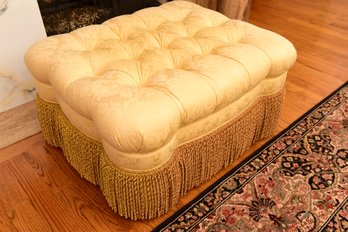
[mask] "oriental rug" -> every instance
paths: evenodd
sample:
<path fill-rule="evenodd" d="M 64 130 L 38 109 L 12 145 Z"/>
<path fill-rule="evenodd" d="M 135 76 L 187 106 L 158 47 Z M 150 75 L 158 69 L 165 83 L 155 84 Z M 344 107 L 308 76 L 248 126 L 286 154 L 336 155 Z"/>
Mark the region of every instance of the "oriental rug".
<path fill-rule="evenodd" d="M 236 167 L 183 208 L 158 226 L 154 231 L 242 231 L 292 231 L 348 231 L 348 81 L 346 83 L 265 145 Z"/>

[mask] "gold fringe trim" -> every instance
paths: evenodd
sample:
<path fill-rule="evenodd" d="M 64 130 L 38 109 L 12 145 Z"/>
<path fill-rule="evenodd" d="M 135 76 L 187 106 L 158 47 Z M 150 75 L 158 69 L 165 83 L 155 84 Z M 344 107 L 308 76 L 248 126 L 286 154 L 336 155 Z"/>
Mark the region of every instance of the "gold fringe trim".
<path fill-rule="evenodd" d="M 232 162 L 252 145 L 256 141 L 272 135 L 278 121 L 283 103 L 284 90 L 275 94 L 258 98 L 249 108 L 236 117 L 208 134 L 177 147 L 169 160 L 160 167 L 146 171 L 126 170 L 117 166 L 109 160 L 100 142 L 86 136 L 69 122 L 58 104 L 46 102 L 38 95 L 36 99 L 39 119 L 42 129 L 42 133 L 49 144 L 61 148 L 67 160 L 82 176 L 95 185 L 99 185 L 110 207 L 120 215 L 133 220 L 140 219 L 150 219 L 161 215 L 171 210 L 182 196 L 191 189 L 208 180 L 224 167 Z"/>

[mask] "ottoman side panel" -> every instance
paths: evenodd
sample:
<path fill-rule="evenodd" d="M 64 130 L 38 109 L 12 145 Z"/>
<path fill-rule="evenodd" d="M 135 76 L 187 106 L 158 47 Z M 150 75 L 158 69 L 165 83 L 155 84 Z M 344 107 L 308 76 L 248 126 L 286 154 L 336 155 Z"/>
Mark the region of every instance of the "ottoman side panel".
<path fill-rule="evenodd" d="M 133 220 L 140 219 L 150 219 L 161 215 L 172 209 L 177 203 L 180 197 L 187 193 L 191 189 L 208 180 L 220 170 L 236 160 L 254 142 L 272 134 L 277 124 L 282 105 L 284 90 L 278 93 L 258 98 L 249 108 L 233 119 L 210 133 L 188 143 L 178 146 L 168 161 L 159 167 L 144 171 L 137 171 L 124 169 L 116 165 L 109 159 L 104 150 L 101 143 L 86 136 L 72 125 L 65 116 L 58 104 L 54 104 L 46 102 L 38 96 L 37 101 L 40 122 L 44 136 L 50 144 L 61 148 L 69 163 L 85 178 L 94 184 L 99 186 L 112 209 L 120 215 Z"/>
<path fill-rule="evenodd" d="M 77 170 L 81 176 L 95 185 L 99 186 L 111 208 L 120 215 L 133 220 L 140 219 L 150 219 L 161 215 L 172 209 L 179 200 L 182 181 L 180 163 L 184 163 L 184 157 L 174 157 L 160 167 L 153 170 L 137 172 L 124 169 L 115 165 L 108 157 L 105 152 L 101 143 L 85 135 L 73 126 L 66 117 L 58 104 L 46 102 L 38 95 L 36 99 L 40 123 L 42 128 L 42 133 L 49 144 L 62 149 L 64 155 L 73 168 Z"/>

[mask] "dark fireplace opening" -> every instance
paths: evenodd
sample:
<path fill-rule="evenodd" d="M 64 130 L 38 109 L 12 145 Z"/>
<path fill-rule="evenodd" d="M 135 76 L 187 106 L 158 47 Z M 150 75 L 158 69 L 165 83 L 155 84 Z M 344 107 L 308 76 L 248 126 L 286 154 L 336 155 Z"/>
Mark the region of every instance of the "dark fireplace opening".
<path fill-rule="evenodd" d="M 148 7 L 157 6 L 161 4 L 160 2 L 164 2 L 166 1 L 150 0 L 38 0 L 40 10 L 45 27 L 48 36 L 57 34 L 66 33 L 81 27 L 93 24 L 99 24 L 110 18 L 120 15 L 129 14 L 141 9 Z"/>

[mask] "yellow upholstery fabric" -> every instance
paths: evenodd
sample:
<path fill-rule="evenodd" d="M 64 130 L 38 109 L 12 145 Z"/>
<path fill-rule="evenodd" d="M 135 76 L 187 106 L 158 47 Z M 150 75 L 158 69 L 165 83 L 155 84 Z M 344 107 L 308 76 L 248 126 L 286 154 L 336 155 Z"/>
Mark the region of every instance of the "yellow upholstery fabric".
<path fill-rule="evenodd" d="M 293 64 L 296 58 L 296 52 L 292 44 L 282 36 L 241 21 L 232 20 L 221 14 L 189 2 L 173 1 L 154 8 L 144 9 L 133 14 L 116 17 L 101 24 L 85 27 L 64 35 L 53 36 L 38 42 L 31 47 L 26 54 L 25 61 L 35 80 L 38 94 L 47 102 L 58 103 L 66 116 L 75 127 L 88 136 L 101 142 L 110 160 L 122 168 L 134 170 L 148 170 L 158 167 L 170 159 L 172 153 L 177 146 L 198 138 L 208 133 L 245 110 L 259 97 L 273 94 L 283 89 L 287 71 Z"/>

